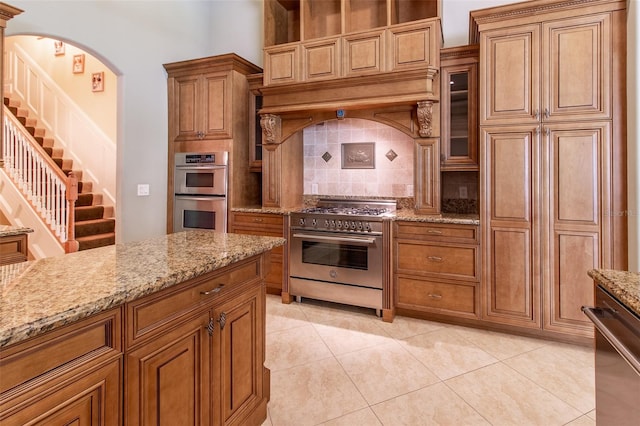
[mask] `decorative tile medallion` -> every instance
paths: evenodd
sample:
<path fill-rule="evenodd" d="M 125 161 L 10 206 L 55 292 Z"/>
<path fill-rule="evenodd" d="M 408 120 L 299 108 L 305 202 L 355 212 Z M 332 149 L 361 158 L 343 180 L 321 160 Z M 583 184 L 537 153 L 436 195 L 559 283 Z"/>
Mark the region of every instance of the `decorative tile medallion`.
<path fill-rule="evenodd" d="M 330 153 L 329 152 L 325 152 L 322 156 L 322 157 L 326 163 L 327 162 L 332 158 L 332 157 Z"/>
<path fill-rule="evenodd" d="M 386 153 L 386 157 L 390 160 L 388 161 L 393 161 L 398 155 L 391 149 Z"/>

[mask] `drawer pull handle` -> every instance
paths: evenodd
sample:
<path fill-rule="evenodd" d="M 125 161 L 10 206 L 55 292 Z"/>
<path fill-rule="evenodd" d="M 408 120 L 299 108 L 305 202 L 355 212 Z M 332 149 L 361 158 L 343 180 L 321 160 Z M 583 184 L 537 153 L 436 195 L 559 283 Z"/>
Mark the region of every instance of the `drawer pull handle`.
<path fill-rule="evenodd" d="M 426 232 L 429 234 L 436 235 L 441 235 L 443 234 L 442 231 L 430 229 Z"/>
<path fill-rule="evenodd" d="M 442 262 L 443 258 L 438 256 L 428 256 L 427 259 L 433 262 Z"/>
<path fill-rule="evenodd" d="M 442 295 L 436 294 L 430 294 L 432 293 L 428 294 L 429 297 L 433 299 L 442 299 Z"/>
<path fill-rule="evenodd" d="M 210 318 L 209 322 L 207 326 L 207 331 L 210 336 L 213 336 L 214 328 L 214 322 L 213 318 Z"/>
<path fill-rule="evenodd" d="M 254 222 L 259 223 L 263 222 L 263 219 L 261 218 L 254 218 Z"/>
<path fill-rule="evenodd" d="M 224 286 L 224 284 L 219 284 L 218 287 L 208 291 L 201 291 L 200 294 L 203 295 L 209 295 L 217 293 L 221 291 Z"/>

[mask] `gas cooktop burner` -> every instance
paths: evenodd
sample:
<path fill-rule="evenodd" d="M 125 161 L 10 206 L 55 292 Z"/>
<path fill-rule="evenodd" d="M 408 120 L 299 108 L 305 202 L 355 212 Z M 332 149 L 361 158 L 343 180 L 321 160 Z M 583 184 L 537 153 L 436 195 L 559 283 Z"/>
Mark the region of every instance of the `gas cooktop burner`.
<path fill-rule="evenodd" d="M 354 207 L 314 207 L 301 210 L 300 213 L 315 214 L 332 214 L 351 215 L 374 216 L 379 216 L 389 212 L 388 208 Z"/>
<path fill-rule="evenodd" d="M 299 214 L 316 214 L 339 215 L 362 216 L 387 216 L 395 213 L 396 208 L 396 204 L 395 200 L 362 200 L 324 199 L 320 199 L 316 207 L 303 209 L 297 212 Z"/>

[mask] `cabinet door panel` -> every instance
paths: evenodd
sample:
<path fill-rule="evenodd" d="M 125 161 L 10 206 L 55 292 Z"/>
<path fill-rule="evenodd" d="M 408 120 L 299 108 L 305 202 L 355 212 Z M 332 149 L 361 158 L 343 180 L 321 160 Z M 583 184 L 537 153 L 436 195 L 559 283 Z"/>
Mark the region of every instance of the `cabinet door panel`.
<path fill-rule="evenodd" d="M 206 97 L 205 101 L 203 130 L 208 138 L 232 137 L 231 130 L 231 109 L 232 111 L 230 86 L 227 74 L 216 74 L 212 75 L 204 75 L 204 83 Z"/>
<path fill-rule="evenodd" d="M 599 261 L 599 242 L 598 233 L 562 231 L 554 233 L 551 243 L 552 251 L 551 268 L 552 274 L 546 290 L 545 328 L 551 330 L 578 333 L 591 338 L 593 331 L 592 323 L 581 312 L 581 306 L 593 306 L 593 280 L 587 275 L 587 271 L 598 267 Z"/>
<path fill-rule="evenodd" d="M 393 26 L 388 29 L 388 60 L 387 71 L 393 71 L 423 67 L 427 65 L 431 65 L 438 68 L 440 64 L 439 53 L 439 47 L 441 43 L 441 37 L 439 25 L 439 20 L 425 23 Z"/>
<path fill-rule="evenodd" d="M 415 140 L 415 168 L 416 172 L 414 177 L 415 183 L 416 212 L 423 214 L 440 214 L 440 168 L 439 139 Z"/>
<path fill-rule="evenodd" d="M 532 263 L 531 234 L 529 230 L 524 228 L 492 228 L 491 233 L 490 273 L 489 279 L 486 283 L 486 318 L 502 322 L 522 325 L 537 326 L 538 320 L 535 307 L 539 298 L 537 294 L 540 290 L 532 275 L 531 265 Z"/>
<path fill-rule="evenodd" d="M 482 138 L 485 154 L 487 177 L 485 198 L 489 204 L 491 213 L 490 219 L 523 222 L 531 222 L 531 210 L 532 160 L 534 137 L 534 128 L 521 128 L 491 129 L 483 129 Z"/>
<path fill-rule="evenodd" d="M 122 359 L 119 358 L 82 377 L 77 377 L 60 385 L 51 382 L 44 385 L 33 398 L 31 403 L 19 411 L 8 410 L 0 413 L 0 422 L 3 426 L 34 425 L 79 425 L 96 426 L 101 425 L 112 426 L 121 425 L 122 406 L 121 381 Z"/>
<path fill-rule="evenodd" d="M 486 59 L 480 70 L 481 87 L 480 92 L 480 109 L 481 125 L 490 124 L 498 121 L 502 124 L 520 124 L 537 121 L 537 114 L 540 108 L 540 79 L 539 60 L 540 30 L 539 25 L 530 25 L 514 28 L 510 28 L 491 31 L 481 34 L 481 56 Z"/>
<path fill-rule="evenodd" d="M 265 50 L 264 84 L 268 85 L 284 83 L 291 83 L 299 81 L 299 46 L 288 46 L 282 47 L 278 46 L 266 49 Z"/>
<path fill-rule="evenodd" d="M 603 157 L 607 153 L 609 127 L 606 123 L 601 125 L 588 124 L 565 126 L 559 125 L 550 127 L 550 144 L 552 164 L 550 165 L 551 191 L 554 196 L 554 224 L 567 226 L 588 225 L 598 225 L 601 207 L 599 196 L 601 192 L 601 183 L 609 180 L 601 180 Z"/>
<path fill-rule="evenodd" d="M 303 54 L 305 59 L 304 64 L 304 80 L 309 81 L 331 78 L 337 78 L 340 74 L 340 52 L 338 39 L 324 40 L 321 42 L 307 43 L 302 45 Z"/>
<path fill-rule="evenodd" d="M 210 382 L 209 357 L 211 340 L 206 331 L 210 313 L 205 312 L 186 321 L 163 336 L 127 354 L 126 388 L 127 416 L 129 425 L 148 424 L 173 426 L 180 425 L 209 424 L 209 390 Z"/>
<path fill-rule="evenodd" d="M 175 134 L 173 136 L 175 141 L 192 140 L 198 138 L 199 124 L 197 120 L 197 116 L 200 106 L 198 103 L 198 76 L 187 76 L 185 77 L 176 77 L 174 80 L 174 101 L 173 110 L 175 125 Z"/>
<path fill-rule="evenodd" d="M 219 327 L 214 331 L 215 340 L 213 345 L 216 350 L 214 362 L 216 374 L 221 372 L 222 376 L 213 381 L 220 384 L 221 389 L 214 393 L 214 399 L 218 400 L 217 406 L 221 411 L 224 424 L 237 423 L 257 405 L 261 403 L 263 396 L 262 374 L 256 372 L 262 372 L 262 356 L 264 349 L 262 319 L 264 315 L 262 298 L 263 298 L 262 288 L 252 288 L 215 309 L 214 317 L 218 322 Z"/>
<path fill-rule="evenodd" d="M 611 27 L 609 14 L 569 19 L 543 24 L 543 45 L 548 47 L 544 52 L 544 68 L 546 72 L 543 93 L 543 103 L 548 110 L 548 115 L 545 120 L 556 120 L 602 118 L 610 118 L 610 66 L 611 62 L 610 35 Z"/>
<path fill-rule="evenodd" d="M 378 73 L 384 70 L 384 65 L 383 61 L 384 55 L 384 32 L 378 31 L 373 33 L 360 34 L 356 36 L 348 36 L 344 37 L 344 54 L 343 58 L 344 70 L 344 76 L 347 77 L 371 73 Z"/>

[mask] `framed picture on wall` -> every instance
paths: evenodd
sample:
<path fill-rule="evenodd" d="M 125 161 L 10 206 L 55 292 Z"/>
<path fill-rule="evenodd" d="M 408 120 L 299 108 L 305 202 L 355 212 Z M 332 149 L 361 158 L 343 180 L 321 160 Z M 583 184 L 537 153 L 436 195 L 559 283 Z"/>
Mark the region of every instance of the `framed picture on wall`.
<path fill-rule="evenodd" d="M 104 72 L 99 72 L 95 73 L 92 73 L 92 79 L 91 77 L 92 87 L 92 91 L 95 92 L 99 92 L 104 91 Z"/>
<path fill-rule="evenodd" d="M 64 42 L 58 40 L 54 40 L 54 55 L 57 56 L 64 55 L 65 53 L 65 46 Z"/>
<path fill-rule="evenodd" d="M 85 55 L 83 54 L 73 55 L 73 73 L 76 74 L 80 74 L 84 72 L 84 67 Z"/>
<path fill-rule="evenodd" d="M 342 150 L 341 161 L 342 169 L 375 169 L 375 142 L 368 142 L 366 143 L 345 143 L 341 145 Z"/>

